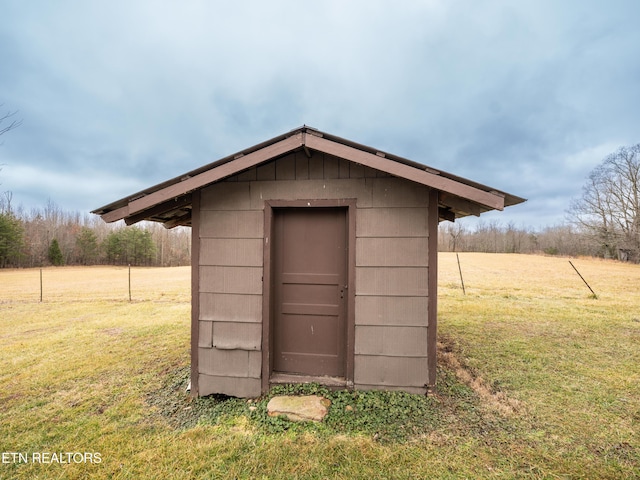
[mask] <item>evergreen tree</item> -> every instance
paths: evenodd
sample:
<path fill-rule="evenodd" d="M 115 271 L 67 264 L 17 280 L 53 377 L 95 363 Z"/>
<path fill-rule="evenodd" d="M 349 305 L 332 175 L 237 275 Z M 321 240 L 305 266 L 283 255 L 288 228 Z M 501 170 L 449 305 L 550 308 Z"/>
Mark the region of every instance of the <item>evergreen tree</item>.
<path fill-rule="evenodd" d="M 55 266 L 60 266 L 64 264 L 64 258 L 57 239 L 53 239 L 49 247 L 48 252 L 48 258 L 51 264 Z"/>
<path fill-rule="evenodd" d="M 109 263 L 116 264 L 149 265 L 155 256 L 156 248 L 152 238 L 151 233 L 147 230 L 136 227 L 127 227 L 110 233 L 104 241 L 103 246 Z"/>
<path fill-rule="evenodd" d="M 24 242 L 24 232 L 22 222 L 10 213 L 0 213 L 0 269 L 13 264 L 18 267 Z"/>
<path fill-rule="evenodd" d="M 94 264 L 97 259 L 98 253 L 98 247 L 97 236 L 93 230 L 85 226 L 80 231 L 76 237 L 76 241 L 77 257 L 80 263 L 84 265 L 89 265 Z"/>

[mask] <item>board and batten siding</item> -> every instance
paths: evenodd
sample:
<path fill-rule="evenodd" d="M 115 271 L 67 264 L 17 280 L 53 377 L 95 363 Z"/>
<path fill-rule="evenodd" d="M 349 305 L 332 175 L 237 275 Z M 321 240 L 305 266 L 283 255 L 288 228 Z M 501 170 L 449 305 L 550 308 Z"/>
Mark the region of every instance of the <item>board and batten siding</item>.
<path fill-rule="evenodd" d="M 429 188 L 335 157 L 316 152 L 309 158 L 301 150 L 248 170 L 203 189 L 200 196 L 199 215 L 199 295 L 198 376 L 199 394 L 220 393 L 243 397 L 259 396 L 261 392 L 264 201 L 269 200 L 332 199 L 356 199 L 354 387 L 361 389 L 397 389 L 424 394 L 428 378 L 427 357 L 428 294 L 428 220 Z"/>

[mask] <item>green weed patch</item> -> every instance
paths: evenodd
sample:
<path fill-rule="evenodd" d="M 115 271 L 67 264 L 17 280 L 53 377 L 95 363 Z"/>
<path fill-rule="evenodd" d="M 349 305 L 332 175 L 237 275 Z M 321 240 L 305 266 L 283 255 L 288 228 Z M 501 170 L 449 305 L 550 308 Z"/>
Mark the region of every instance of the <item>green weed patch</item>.
<path fill-rule="evenodd" d="M 285 432 L 310 433 L 323 436 L 334 435 L 363 435 L 382 443 L 405 442 L 431 433 L 441 425 L 443 403 L 441 399 L 395 391 L 332 391 L 317 384 L 308 384 L 276 386 L 266 395 L 260 398 L 247 400 L 218 395 L 194 399 L 186 392 L 189 374 L 188 368 L 181 368 L 167 374 L 167 381 L 163 387 L 148 395 L 147 402 L 156 408 L 161 418 L 174 428 L 185 429 L 200 425 L 222 425 L 237 422 L 264 434 L 277 434 Z M 272 417 L 267 414 L 267 403 L 275 395 L 321 395 L 331 401 L 328 416 L 321 422 L 293 422 L 281 417 Z"/>

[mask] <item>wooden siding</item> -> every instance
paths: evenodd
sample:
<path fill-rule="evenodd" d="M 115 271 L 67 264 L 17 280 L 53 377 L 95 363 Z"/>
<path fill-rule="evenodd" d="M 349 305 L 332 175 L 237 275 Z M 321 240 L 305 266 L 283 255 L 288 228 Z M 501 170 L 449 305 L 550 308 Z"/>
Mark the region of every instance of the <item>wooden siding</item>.
<path fill-rule="evenodd" d="M 198 355 L 199 385 L 200 395 L 219 393 L 243 397 L 254 397 L 260 395 L 262 298 L 263 220 L 262 211 L 250 209 L 250 182 L 238 181 L 240 176 L 252 181 L 258 179 L 258 169 L 261 177 L 270 177 L 270 168 L 257 167 L 237 176 L 235 182 L 220 182 L 202 190 L 199 216 L 200 256 L 198 264 L 200 287 L 198 300 L 200 325 Z"/>
<path fill-rule="evenodd" d="M 382 207 L 386 208 L 393 207 L 428 207 L 428 189 L 420 185 L 396 178 L 386 178 L 373 181 L 373 207 Z"/>
<path fill-rule="evenodd" d="M 399 389 L 417 393 L 425 393 L 428 379 L 429 271 L 429 190 L 423 186 L 395 178 L 384 178 L 373 181 L 370 207 L 358 209 L 356 236 L 356 317 L 354 386 L 361 389 Z"/>
<path fill-rule="evenodd" d="M 418 267 L 422 266 L 426 267 L 428 264 L 425 253 L 428 247 L 428 239 L 424 237 L 382 237 L 374 238 L 366 237 L 364 238 L 358 238 L 356 242 L 356 259 L 357 265 L 362 266 L 403 267 Z"/>
<path fill-rule="evenodd" d="M 358 237 L 385 237 L 389 238 L 396 237 L 425 237 L 428 230 L 427 223 L 428 212 L 426 208 L 422 207 L 412 208 L 390 208 L 382 207 L 373 209 L 363 209 L 358 211 Z"/>
<path fill-rule="evenodd" d="M 214 321 L 252 322 L 261 323 L 262 319 L 262 300 L 261 295 L 231 294 L 221 293 L 211 293 L 201 292 L 199 297 L 200 305 L 200 319 Z"/>
<path fill-rule="evenodd" d="M 302 150 L 243 172 L 202 190 L 200 213 L 199 308 L 200 332 L 198 355 L 200 394 L 219 393 L 240 396 L 258 396 L 264 383 L 260 382 L 262 363 L 262 309 L 264 237 L 264 200 L 356 199 L 355 336 L 353 381 L 356 388 L 400 389 L 424 394 L 427 378 L 427 338 L 429 281 L 428 188 L 333 156 L 315 152 L 309 158 Z"/>
<path fill-rule="evenodd" d="M 262 239 L 228 238 L 204 238 L 201 242 L 202 255 L 201 256 L 201 265 L 230 266 L 245 266 L 262 267 Z"/>
<path fill-rule="evenodd" d="M 394 325 L 399 327 L 406 326 L 428 326 L 428 317 L 425 313 L 428 306 L 428 297 L 424 296 L 374 296 L 358 295 L 355 300 L 357 316 L 356 319 L 356 325 Z"/>
<path fill-rule="evenodd" d="M 427 368 L 427 357 L 398 357 L 374 355 L 358 355 L 355 366 L 356 388 L 362 388 L 362 384 L 378 389 L 385 389 L 389 387 L 405 387 L 422 388 L 424 393 L 425 376 Z"/>
<path fill-rule="evenodd" d="M 225 350 L 260 350 L 262 333 L 260 324 L 248 323 L 224 322 L 213 322 L 213 339 L 212 344 L 214 348 Z"/>
<path fill-rule="evenodd" d="M 368 355 L 402 357 L 419 357 L 424 356 L 427 339 L 427 327 L 382 326 L 358 325 L 356 328 L 356 336 L 358 340 L 355 351 L 356 355 Z"/>
<path fill-rule="evenodd" d="M 201 228 L 200 235 L 204 238 L 256 239 L 261 239 L 263 230 L 263 219 L 262 212 L 258 210 L 254 211 L 250 210 L 241 211 L 237 210 L 203 210 L 201 214 Z"/>
<path fill-rule="evenodd" d="M 223 230 L 223 225 L 219 226 L 211 223 L 204 224 L 209 219 L 205 214 L 206 211 L 213 211 L 220 215 L 219 211 L 233 211 L 234 213 L 239 211 L 250 210 L 250 183 L 246 182 L 220 182 L 202 190 L 201 197 L 201 207 L 203 216 L 201 228 L 203 232 L 214 232 L 210 235 L 222 238 L 228 238 L 227 235 L 231 235 L 231 232 Z M 214 216 L 217 214 L 209 214 Z"/>
<path fill-rule="evenodd" d="M 208 321 L 200 321 L 199 347 L 206 348 L 210 348 L 214 347 L 220 350 L 260 350 L 261 342 L 261 323 L 255 323 L 218 322 Z M 215 333 L 215 342 L 214 339 L 214 331 Z"/>
<path fill-rule="evenodd" d="M 262 208 L 264 200 L 273 199 L 286 200 L 309 199 L 331 199 L 356 198 L 358 202 L 358 207 L 364 207 L 371 206 L 373 185 L 374 179 L 352 179 L 327 181 L 323 180 L 312 179 L 310 180 L 255 182 L 251 183 L 251 193 L 250 202 L 251 208 L 257 209 Z"/>
<path fill-rule="evenodd" d="M 262 267 L 228 266 L 216 266 L 200 265 L 200 292 L 240 294 L 260 294 L 262 285 Z"/>
<path fill-rule="evenodd" d="M 212 342 L 213 338 L 213 322 L 205 321 L 199 321 L 198 347 L 211 348 L 213 344 Z"/>
<path fill-rule="evenodd" d="M 244 377 L 236 377 L 225 375 L 215 376 L 217 375 L 199 374 L 200 395 L 203 396 L 213 393 L 217 393 L 227 395 L 248 398 L 259 396 L 261 391 L 261 379 Z"/>
<path fill-rule="evenodd" d="M 398 267 L 366 267 L 356 264 L 356 275 L 357 295 L 427 296 L 428 292 L 428 268 Z"/>
<path fill-rule="evenodd" d="M 222 350 L 214 348 L 212 349 L 199 349 L 199 364 L 201 373 L 212 375 L 241 377 L 260 378 L 260 370 L 261 364 L 259 352 L 253 351 L 248 351 L 239 349 L 231 350 Z"/>

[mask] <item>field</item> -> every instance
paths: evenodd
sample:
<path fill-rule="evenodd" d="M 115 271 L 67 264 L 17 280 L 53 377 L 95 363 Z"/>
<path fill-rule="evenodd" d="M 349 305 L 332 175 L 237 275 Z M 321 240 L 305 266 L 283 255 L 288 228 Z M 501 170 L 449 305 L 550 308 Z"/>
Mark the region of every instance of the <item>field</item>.
<path fill-rule="evenodd" d="M 597 294 L 595 299 L 565 258 L 518 255 L 463 253 L 459 255 L 466 290 L 463 294 L 455 253 L 439 254 L 439 391 L 432 396 L 332 393 L 333 407 L 325 424 L 300 426 L 264 417 L 264 398 L 251 402 L 220 398 L 193 400 L 185 394 L 189 361 L 190 271 L 188 267 L 157 269 L 133 268 L 130 301 L 127 268 L 99 267 L 43 269 L 43 299 L 40 303 L 40 270 L 0 270 L 0 478 L 78 479 L 198 478 L 640 478 L 640 266 L 590 259 L 571 259 Z"/>

